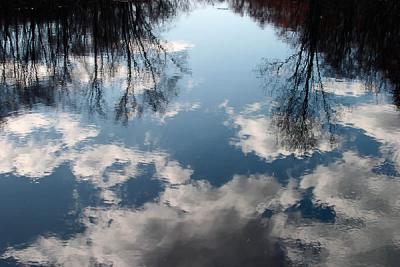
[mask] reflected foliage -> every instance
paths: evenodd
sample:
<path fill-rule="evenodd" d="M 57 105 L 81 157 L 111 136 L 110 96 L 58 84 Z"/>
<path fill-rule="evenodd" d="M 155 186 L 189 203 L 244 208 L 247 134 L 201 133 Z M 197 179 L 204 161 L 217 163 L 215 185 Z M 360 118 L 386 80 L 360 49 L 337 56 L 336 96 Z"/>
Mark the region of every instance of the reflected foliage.
<path fill-rule="evenodd" d="M 113 1 L 109 0 L 93 1 L 0 1 L 0 55 L 2 92 L 1 90 L 2 115 L 17 109 L 19 105 L 31 105 L 38 101 L 53 104 L 59 100 L 55 97 L 56 93 L 70 96 L 69 89 L 75 85 L 87 85 L 84 94 L 87 100 L 86 106 L 92 111 L 105 113 L 104 83 L 120 78 L 122 73 L 125 80 L 124 89 L 116 108 L 116 118 L 125 121 L 133 114 L 139 114 L 149 107 L 156 112 L 163 111 L 171 96 L 176 94 L 176 83 L 180 76 L 186 72 L 185 57 L 171 52 L 167 42 L 161 40 L 158 36 L 167 21 L 173 18 L 178 12 L 187 10 L 189 6 L 188 2 L 171 0 L 151 1 Z M 167 76 L 167 69 L 172 67 L 177 75 Z"/>
<path fill-rule="evenodd" d="M 316 147 L 323 136 L 328 136 L 332 144 L 334 138 L 332 125 L 337 113 L 333 107 L 331 99 L 324 89 L 324 77 L 330 77 L 340 79 L 356 79 L 362 81 L 367 89 L 376 92 L 384 90 L 392 93 L 395 104 L 399 106 L 400 73 L 398 67 L 400 63 L 399 45 L 400 35 L 398 24 L 400 4 L 396 1 L 377 1 L 373 0 L 361 1 L 352 0 L 322 1 L 311 0 L 293 1 L 288 0 L 278 1 L 237 0 L 229 2 L 234 10 L 243 15 L 248 15 L 262 25 L 270 22 L 277 27 L 280 37 L 295 48 L 296 53 L 292 55 L 282 62 L 272 61 L 265 61 L 260 68 L 261 77 L 265 79 L 265 85 L 268 90 L 272 88 L 278 93 L 274 118 L 283 145 L 292 150 L 307 151 Z"/>
<path fill-rule="evenodd" d="M 303 23 L 304 27 L 299 37 L 298 52 L 292 55 L 283 62 L 267 62 L 260 68 L 260 74 L 264 77 L 268 77 L 272 73 L 276 73 L 277 77 L 282 78 L 275 81 L 275 85 L 279 90 L 275 108 L 273 118 L 279 130 L 278 132 L 283 146 L 291 150 L 297 150 L 301 152 L 306 152 L 315 149 L 324 137 L 325 132 L 330 132 L 329 139 L 333 142 L 332 126 L 331 121 L 334 111 L 331 106 L 330 101 L 325 93 L 321 73 L 321 57 L 318 46 L 318 41 L 319 31 L 318 26 L 321 19 L 321 7 L 319 1 L 312 2 Z M 266 86 L 270 86 L 269 82 Z"/>

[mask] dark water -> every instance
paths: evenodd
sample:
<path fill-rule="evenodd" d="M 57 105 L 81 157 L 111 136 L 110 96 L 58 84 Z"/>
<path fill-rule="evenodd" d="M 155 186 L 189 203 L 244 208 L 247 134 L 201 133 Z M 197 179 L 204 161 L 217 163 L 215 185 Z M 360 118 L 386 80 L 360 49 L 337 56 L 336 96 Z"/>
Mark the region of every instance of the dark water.
<path fill-rule="evenodd" d="M 400 5 L 397 1 L 315 0 L 264 0 L 199 1 L 183 0 L 133 1 L 0 1 L 0 266 L 304 266 L 399 266 L 400 262 L 400 64 Z"/>

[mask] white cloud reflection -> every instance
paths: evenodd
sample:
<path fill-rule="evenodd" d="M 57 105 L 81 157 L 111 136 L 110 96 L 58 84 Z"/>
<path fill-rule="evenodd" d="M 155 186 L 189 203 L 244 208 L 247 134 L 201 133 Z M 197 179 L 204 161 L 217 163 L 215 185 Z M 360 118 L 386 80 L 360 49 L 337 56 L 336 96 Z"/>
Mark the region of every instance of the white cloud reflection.
<path fill-rule="evenodd" d="M 159 121 L 159 122 L 164 123 L 169 119 L 171 119 L 175 117 L 182 112 L 188 112 L 198 110 L 201 108 L 201 103 L 197 102 L 189 102 L 185 103 L 175 102 L 167 106 L 166 111 L 163 113 L 154 113 L 153 112 L 152 117 Z"/>
<path fill-rule="evenodd" d="M 325 80 L 323 86 L 324 84 L 324 90 L 325 92 L 334 94 L 338 96 L 346 96 L 359 97 L 367 94 L 369 90 L 366 88 L 366 84 L 361 81 L 355 80 L 348 81 L 346 80 L 342 80 L 330 78 Z"/>
<path fill-rule="evenodd" d="M 229 121 L 226 122 L 227 125 L 238 129 L 237 136 L 230 143 L 241 149 L 244 154 L 254 153 L 258 156 L 268 161 L 272 161 L 282 155 L 290 155 L 291 153 L 280 146 L 270 118 L 265 115 L 258 113 L 263 109 L 264 105 L 258 102 L 248 105 L 244 111 L 238 114 L 235 112 L 234 108 L 230 107 L 228 101 L 224 101 L 219 107 L 224 108 L 229 117 Z"/>
<path fill-rule="evenodd" d="M 341 159 L 327 165 L 317 167 L 313 172 L 302 177 L 299 181 L 291 180 L 288 186 L 283 187 L 275 179 L 261 175 L 237 176 L 218 189 L 203 181 L 185 183 L 175 187 L 168 187 L 160 194 L 158 202 L 145 204 L 143 208 L 137 210 L 114 207 L 107 209 L 87 208 L 81 218 L 87 230 L 67 240 L 51 237 L 41 237 L 27 248 L 9 248 L 2 258 L 11 257 L 24 264 L 39 263 L 45 265 L 80 266 L 92 266 L 96 264 L 119 266 L 210 266 L 217 264 L 222 266 L 245 265 L 261 266 L 267 262 L 273 265 L 289 260 L 293 265 L 340 266 L 364 265 L 368 262 L 375 266 L 389 266 L 400 257 L 400 202 L 396 199 L 400 188 L 400 182 L 392 177 L 374 173 L 373 168 L 380 164 L 381 160 L 361 157 L 353 152 L 346 152 Z M 314 196 L 314 204 L 323 203 L 334 208 L 336 214 L 335 223 L 322 222 L 314 218 L 303 218 L 301 214 L 284 211 L 289 207 L 297 205 L 303 191 L 311 188 Z M 261 218 L 266 209 L 274 211 L 271 218 Z"/>
<path fill-rule="evenodd" d="M 282 145 L 280 141 L 279 130 L 273 121 L 266 107 L 266 103 L 256 102 L 248 105 L 239 113 L 235 112 L 234 108 L 229 106 L 228 101 L 224 101 L 219 107 L 224 109 L 229 117 L 228 121 L 224 124 L 237 129 L 237 136 L 231 140 L 231 144 L 241 149 L 244 154 L 254 153 L 254 154 L 268 162 L 272 161 L 282 156 L 286 156 L 293 155 L 297 157 L 302 157 L 305 153 L 297 150 L 289 150 Z M 314 151 L 305 151 L 308 153 L 312 153 L 316 151 L 329 151 L 333 149 L 333 145 L 329 142 L 329 138 L 321 133 L 319 133 L 320 139 L 317 146 Z"/>
<path fill-rule="evenodd" d="M 184 41 L 168 41 L 163 43 L 163 45 L 167 52 L 173 53 L 185 51 L 191 48 L 194 48 L 194 44 Z"/>
<path fill-rule="evenodd" d="M 290 220 L 285 216 L 277 217 L 278 226 L 274 234 L 289 240 L 300 240 L 306 244 L 317 244 L 323 250 L 325 255 L 322 261 L 323 266 L 391 266 L 400 259 L 400 202 L 397 197 L 400 190 L 400 181 L 392 177 L 374 173 L 373 168 L 381 163 L 381 159 L 363 158 L 352 152 L 346 152 L 342 159 L 327 166 L 320 166 L 311 174 L 307 175 L 301 180 L 300 189 L 312 188 L 316 200 L 334 207 L 336 214 L 336 220 L 334 224 L 319 222 L 313 222 L 309 220 Z M 295 261 L 302 261 L 311 264 L 314 259 L 305 257 L 305 253 L 299 248 L 291 248 L 289 253 Z"/>
<path fill-rule="evenodd" d="M 156 170 L 155 177 L 171 184 L 177 184 L 184 183 L 189 180 L 193 172 L 191 169 L 184 168 L 177 162 L 169 159 L 167 154 L 163 152 L 148 152 L 137 150 L 133 148 L 127 148 L 121 145 L 110 144 L 106 145 L 97 145 L 85 148 L 72 164 L 72 171 L 76 179 L 89 181 L 98 188 L 102 189 L 102 194 L 106 202 L 116 203 L 120 200 L 111 192 L 113 186 L 122 184 L 132 178 L 137 177 L 140 173 L 140 165 L 146 165 L 153 164 Z"/>
<path fill-rule="evenodd" d="M 38 113 L 29 113 L 21 116 L 10 117 L 6 118 L 5 124 L 2 130 L 6 133 L 18 134 L 19 135 L 24 136 L 31 133 L 35 130 L 42 129 L 47 129 L 51 127 L 55 120 L 49 118 L 42 114 Z"/>
<path fill-rule="evenodd" d="M 41 113 L 29 113 L 13 117 L 6 118 L 3 128 L 0 134 L 0 149 L 5 152 L 0 154 L 0 173 L 8 173 L 13 172 L 18 175 L 36 179 L 51 174 L 53 170 L 65 162 L 72 160 L 76 155 L 75 147 L 78 143 L 94 137 L 98 135 L 98 130 L 93 126 L 81 126 L 78 120 L 74 116 L 64 113 L 60 113 L 56 115 L 45 115 Z"/>
<path fill-rule="evenodd" d="M 365 133 L 367 135 L 374 138 L 383 145 L 380 146 L 381 152 L 395 163 L 399 171 L 400 169 L 400 142 L 399 138 L 400 134 L 400 117 L 397 109 L 394 105 L 386 104 L 361 104 L 350 109 L 343 115 L 342 122 L 344 124 L 356 128 L 362 129 Z"/>
<path fill-rule="evenodd" d="M 122 145 L 114 144 L 95 145 L 85 141 L 91 141 L 99 134 L 99 130 L 94 126 L 90 125 L 82 126 L 78 117 L 64 113 L 57 113 L 53 115 L 38 113 L 21 114 L 16 117 L 8 117 L 4 123 L 3 130 L 0 135 L 0 148 L 4 153 L 0 153 L 0 173 L 12 173 L 34 179 L 39 179 L 45 176 L 52 174 L 55 169 L 65 163 L 70 164 L 72 173 L 78 181 L 87 180 L 100 189 L 105 201 L 118 202 L 118 198 L 111 193 L 111 188 L 139 175 L 141 165 L 154 165 L 156 170 L 155 178 L 160 179 L 171 184 L 177 184 L 187 182 L 192 174 L 192 170 L 181 167 L 179 163 L 169 159 L 168 153 L 157 151 L 142 151 L 135 148 L 128 148 Z"/>
<path fill-rule="evenodd" d="M 4 258 L 12 257 L 25 264 L 36 263 L 45 265 L 84 266 L 103 265 L 112 266 L 209 266 L 216 263 L 226 264 L 228 260 L 234 264 L 246 263 L 242 254 L 250 249 L 258 256 L 267 261 L 272 262 L 279 259 L 279 254 L 272 240 L 268 239 L 268 227 L 261 227 L 262 233 L 252 230 L 256 225 L 250 224 L 267 206 L 276 205 L 276 200 L 281 191 L 281 187 L 273 179 L 263 176 L 241 177 L 237 176 L 230 182 L 219 188 L 215 188 L 205 182 L 189 183 L 175 188 L 168 188 L 160 196 L 160 202 L 147 204 L 141 210 L 130 210 L 114 208 L 110 209 L 86 209 L 82 219 L 87 228 L 84 233 L 78 235 L 68 240 L 63 240 L 53 237 L 47 238 L 41 237 L 30 247 L 22 250 L 10 249 L 3 255 Z M 240 244 L 247 244 L 241 248 Z"/>
<path fill-rule="evenodd" d="M 85 208 L 81 218 L 86 227 L 85 231 L 67 239 L 41 236 L 26 248 L 9 248 L 0 258 L 14 258 L 21 264 L 31 264 L 73 266 L 208 266 L 212 265 L 227 266 L 255 266 L 267 263 L 275 265 L 288 259 L 295 265 L 336 266 L 394 266 L 400 259 L 400 203 L 398 196 L 400 181 L 395 177 L 377 173 L 373 170 L 386 159 L 363 157 L 354 152 L 345 152 L 341 159 L 317 167 L 298 179 L 291 179 L 288 186 L 282 186 L 273 178 L 262 175 L 234 176 L 232 180 L 220 187 L 215 187 L 204 181 L 191 181 L 193 170 L 170 158 L 165 151 L 144 151 L 115 144 L 84 145 L 79 155 L 72 149 L 79 143 L 96 136 L 98 132 L 95 127 L 82 127 L 75 118 L 63 114 L 58 117 L 48 117 L 38 114 L 38 118 L 30 117 L 32 125 L 22 128 L 10 127 L 12 120 L 5 125 L 8 130 L 0 138 L 0 148 L 10 154 L 0 161 L 1 172 L 15 172 L 21 174 L 42 174 L 50 171 L 66 160 L 70 161 L 72 171 L 78 180 L 87 180 L 101 189 L 104 200 L 116 203 L 119 198 L 113 194 L 112 187 L 140 174 L 141 166 L 152 164 L 156 171 L 155 178 L 167 181 L 175 186 L 167 186 L 155 203 L 148 203 L 138 209 L 123 208 L 113 205 L 107 208 Z M 269 137 L 262 137 L 268 130 L 265 126 L 269 123 L 265 117 L 253 114 L 262 110 L 263 104 L 254 103 L 238 114 L 225 102 L 224 106 L 232 124 L 239 128 L 238 139 L 236 145 L 265 159 L 283 154 L 278 148 L 270 145 Z M 367 107 L 360 105 L 342 119 L 348 124 L 364 130 L 366 134 L 382 142 L 382 151 L 395 150 L 398 120 L 392 106 Z M 314 218 L 303 218 L 300 213 L 288 212 L 286 208 L 296 206 L 306 190 L 313 191 L 313 204 L 332 206 L 335 212 L 335 223 L 324 222 Z M 36 130 L 43 130 L 57 133 L 45 145 L 33 137 Z M 266 209 L 273 211 L 270 219 L 261 217 Z M 35 170 L 37 166 L 48 166 L 42 170 Z M 36 158 L 36 164 L 27 162 L 32 158 Z M 63 121 L 63 126 L 58 125 L 57 121 Z M 24 154 L 18 151 L 32 151 Z"/>

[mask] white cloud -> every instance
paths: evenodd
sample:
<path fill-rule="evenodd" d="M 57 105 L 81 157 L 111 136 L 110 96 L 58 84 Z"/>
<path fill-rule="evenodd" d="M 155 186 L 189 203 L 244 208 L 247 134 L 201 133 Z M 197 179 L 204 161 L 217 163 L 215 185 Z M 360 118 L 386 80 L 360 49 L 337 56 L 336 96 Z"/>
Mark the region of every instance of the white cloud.
<path fill-rule="evenodd" d="M 164 42 L 164 44 L 163 45 L 166 50 L 166 51 L 171 53 L 184 51 L 194 47 L 194 44 L 189 43 L 184 41 L 167 41 L 169 42 Z"/>
<path fill-rule="evenodd" d="M 238 113 L 235 112 L 234 108 L 229 106 L 227 100 L 220 105 L 220 108 L 224 108 L 229 118 L 225 125 L 233 127 L 237 129 L 237 136 L 230 141 L 233 145 L 241 149 L 244 154 L 253 153 L 259 157 L 267 161 L 272 161 L 282 156 L 294 155 L 300 157 L 306 152 L 295 150 L 289 150 L 282 145 L 280 138 L 281 138 L 279 130 L 273 121 L 265 108 L 267 106 L 263 103 L 257 102 L 246 106 L 242 112 Z M 333 147 L 328 138 L 322 133 L 316 133 L 321 137 L 315 150 L 322 151 L 330 151 Z M 305 151 L 311 153 L 315 151 Z M 315 131 L 318 129 L 312 129 Z"/>
<path fill-rule="evenodd" d="M 265 116 L 255 116 L 237 115 L 233 121 L 234 125 L 238 128 L 237 138 L 232 141 L 233 144 L 241 149 L 245 154 L 254 153 L 258 156 L 268 161 L 271 161 L 277 158 L 281 155 L 290 155 L 291 153 L 280 146 L 276 133 L 270 119 Z"/>
<path fill-rule="evenodd" d="M 50 128 L 55 122 L 53 118 L 46 117 L 46 115 L 38 113 L 29 113 L 16 116 L 7 117 L 4 123 L 3 133 L 10 133 L 19 135 L 24 136 L 32 133 L 34 130 L 41 129 L 41 130 Z"/>
<path fill-rule="evenodd" d="M 1 154 L 0 152 L 0 173 L 8 173 L 12 172 L 14 167 L 14 163 L 15 151 L 12 143 L 10 143 L 7 139 L 3 138 L 0 138 L 0 148 L 2 152 Z"/>
<path fill-rule="evenodd" d="M 63 151 L 62 144 L 58 143 L 52 142 L 45 144 L 40 144 L 34 141 L 26 144 L 22 147 L 13 147 L 14 153 L 13 155 L 8 155 L 13 162 L 13 169 L 16 175 L 29 177 L 34 179 L 49 175 L 53 172 L 53 170 L 65 162 L 72 159 L 74 155 L 74 151 Z"/>
<path fill-rule="evenodd" d="M 238 264 L 243 263 L 243 252 L 268 261 L 274 260 L 277 254 L 273 239 L 268 238 L 269 227 L 262 227 L 255 232 L 251 221 L 259 219 L 259 213 L 263 211 L 262 207 L 269 206 L 281 192 L 281 187 L 273 179 L 263 176 L 253 177 L 236 177 L 230 182 L 219 188 L 215 188 L 205 182 L 200 182 L 181 185 L 176 188 L 168 188 L 161 194 L 159 203 L 146 204 L 141 210 L 130 210 L 113 208 L 108 210 L 102 209 L 87 209 L 82 219 L 87 228 L 84 233 L 78 234 L 70 239 L 64 241 L 54 237 L 42 237 L 26 249 L 9 249 L 2 257 L 12 257 L 25 264 L 36 263 L 47 265 L 80 266 L 89 266 L 96 264 L 119 266 L 186 266 L 190 263 L 194 266 L 207 266 L 216 262 L 226 263 L 231 262 Z M 199 251 L 204 251 L 208 256 L 199 255 Z"/>
<path fill-rule="evenodd" d="M 81 127 L 80 122 L 74 118 L 69 115 L 65 114 L 60 114 L 58 118 L 55 126 L 56 130 L 60 132 L 63 136 L 62 138 L 64 144 L 70 147 L 74 146 L 78 143 L 88 139 L 93 138 L 97 136 L 99 132 L 95 127 L 88 125 L 90 126 Z"/>
<path fill-rule="evenodd" d="M 192 176 L 193 172 L 191 169 L 186 169 L 181 167 L 178 162 L 174 161 L 169 161 L 165 158 L 159 158 L 159 159 L 155 161 L 157 172 L 157 176 L 161 179 L 165 180 L 172 184 L 180 184 L 189 181 L 190 177 Z"/>
<path fill-rule="evenodd" d="M 330 79 L 326 79 L 324 82 L 324 91 L 330 93 L 340 96 L 348 96 L 359 97 L 364 95 L 368 93 L 368 91 L 366 88 L 365 84 L 360 81 L 354 80 L 350 81 L 333 79 L 332 78 Z"/>
<path fill-rule="evenodd" d="M 342 115 L 342 123 L 357 128 L 362 129 L 365 133 L 367 135 L 374 138 L 378 141 L 382 143 L 381 152 L 395 163 L 398 169 L 400 170 L 400 142 L 399 138 L 400 134 L 400 117 L 397 109 L 395 106 L 388 104 L 364 104 L 353 107 Z"/>
<path fill-rule="evenodd" d="M 38 113 L 22 114 L 18 117 L 10 117 L 6 119 L 4 129 L 0 135 L 0 148 L 4 153 L 0 153 L 0 173 L 12 173 L 34 179 L 38 179 L 51 174 L 56 168 L 65 163 L 69 163 L 72 171 L 77 180 L 90 180 L 92 184 L 104 191 L 100 192 L 103 196 L 116 197 L 109 191 L 113 186 L 121 184 L 138 175 L 140 171 L 139 165 L 145 165 L 154 164 L 156 168 L 156 177 L 172 184 L 183 183 L 190 179 L 193 171 L 180 166 L 178 162 L 169 159 L 167 153 L 155 151 L 147 152 L 132 148 L 127 148 L 122 145 L 113 144 L 99 145 L 81 144 L 86 140 L 92 140 L 99 134 L 99 130 L 93 125 L 82 126 L 76 116 L 60 113 L 53 115 Z M 107 199 L 107 201 L 117 201 L 117 199 Z"/>
<path fill-rule="evenodd" d="M 78 180 L 89 180 L 93 185 L 106 191 L 111 189 L 113 186 L 121 184 L 136 176 L 140 173 L 140 165 L 145 165 L 154 164 L 156 168 L 155 177 L 172 184 L 176 184 L 183 183 L 189 180 L 193 172 L 191 169 L 185 169 L 177 162 L 169 159 L 167 154 L 163 152 L 147 152 L 138 150 L 134 148 L 127 148 L 121 145 L 111 144 L 106 145 L 97 145 L 85 148 L 81 152 L 81 153 L 72 164 L 72 172 Z M 108 201 L 115 202 L 119 199 L 108 199 Z"/>
<path fill-rule="evenodd" d="M 290 260 L 295 264 L 306 264 L 322 266 L 350 266 L 369 262 L 373 265 L 382 266 L 396 258 L 396 254 L 388 254 L 387 251 L 399 251 L 400 237 L 400 202 L 397 197 L 400 187 L 400 182 L 392 177 L 377 174 L 372 171 L 382 160 L 361 157 L 355 153 L 346 152 L 342 159 L 324 166 L 319 166 L 313 172 L 302 177 L 299 182 L 290 179 L 289 185 L 284 188 L 273 179 L 262 175 L 254 176 L 236 176 L 229 182 L 218 188 L 204 181 L 188 182 L 172 187 L 168 187 L 160 194 L 157 203 L 147 203 L 140 209 L 125 209 L 114 206 L 107 209 L 86 209 L 82 217 L 87 229 L 67 240 L 62 240 L 55 237 L 41 237 L 28 247 L 24 249 L 9 248 L 2 258 L 13 257 L 23 264 L 38 263 L 45 265 L 82 266 L 90 266 L 94 264 L 105 264 L 121 266 L 207 266 L 216 262 L 246 265 L 246 260 L 255 257 L 271 264 L 275 260 L 280 263 L 286 258 L 277 247 L 283 246 Z M 314 203 L 323 203 L 334 208 L 336 215 L 336 223 L 326 223 L 310 218 L 302 218 L 300 214 L 283 212 L 300 200 L 301 193 L 311 188 L 314 195 Z M 261 215 L 266 209 L 273 210 L 274 214 L 271 219 L 262 219 Z M 163 169 L 175 168 L 177 163 L 161 163 L 160 174 Z M 180 172 L 186 172 L 178 168 Z"/>
<path fill-rule="evenodd" d="M 77 118 L 67 114 L 61 113 L 54 115 L 47 115 L 40 113 L 29 113 L 27 114 L 22 114 L 17 117 L 8 117 L 5 122 L 5 125 L 0 135 L 0 149 L 6 153 L 0 153 L 0 173 L 8 173 L 12 172 L 18 175 L 25 176 L 34 179 L 42 177 L 51 174 L 53 170 L 65 162 L 72 161 L 76 153 L 74 149 L 77 144 L 90 138 L 97 136 L 98 132 L 94 126 L 81 126 Z M 41 133 L 35 135 L 36 131 Z"/>
<path fill-rule="evenodd" d="M 164 123 L 169 119 L 176 117 L 179 113 L 183 112 L 187 112 L 194 111 L 200 109 L 201 105 L 199 102 L 187 103 L 186 103 L 175 102 L 168 105 L 166 111 L 163 113 L 156 113 L 152 114 L 152 117 L 155 118 L 162 123 Z"/>
<path fill-rule="evenodd" d="M 312 173 L 302 178 L 300 185 L 301 189 L 313 188 L 314 198 L 321 203 L 334 207 L 336 214 L 336 220 L 334 224 L 326 223 L 304 219 L 290 219 L 285 215 L 277 216 L 274 235 L 287 240 L 287 244 L 298 240 L 305 244 L 317 244 L 322 250 L 319 265 L 328 266 L 352 266 L 357 265 L 384 266 L 397 259 L 400 251 L 400 202 L 397 197 L 400 189 L 400 182 L 392 177 L 377 174 L 372 171 L 374 167 L 381 164 L 382 160 L 361 157 L 353 152 L 346 152 L 341 160 L 325 166 L 320 166 Z M 304 252 L 300 247 L 292 248 L 288 245 L 288 250 L 294 261 L 304 261 L 308 264 L 313 264 L 314 257 L 304 257 Z M 398 251 L 391 255 L 388 251 Z"/>

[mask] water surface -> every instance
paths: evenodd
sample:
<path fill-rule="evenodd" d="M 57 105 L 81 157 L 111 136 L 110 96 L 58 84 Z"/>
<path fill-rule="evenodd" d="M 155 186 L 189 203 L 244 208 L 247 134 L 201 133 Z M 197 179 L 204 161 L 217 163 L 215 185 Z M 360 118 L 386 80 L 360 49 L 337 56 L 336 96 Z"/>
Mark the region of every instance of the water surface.
<path fill-rule="evenodd" d="M 352 266 L 397 266 L 400 261 L 400 188 L 399 125 L 400 52 L 399 4 L 395 1 L 313 1 L 258 1 L 254 0 L 226 1 L 184 1 L 170 0 L 148 1 L 70 1 L 0 2 L 0 266 Z"/>

